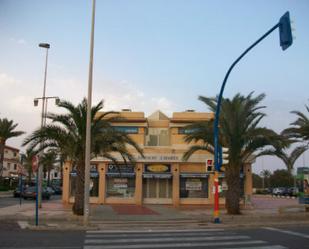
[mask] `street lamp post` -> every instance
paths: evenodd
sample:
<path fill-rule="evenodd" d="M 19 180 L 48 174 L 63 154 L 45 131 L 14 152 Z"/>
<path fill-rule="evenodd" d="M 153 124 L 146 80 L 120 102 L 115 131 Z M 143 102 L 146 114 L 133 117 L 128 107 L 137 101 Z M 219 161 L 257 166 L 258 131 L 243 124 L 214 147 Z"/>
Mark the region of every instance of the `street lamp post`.
<path fill-rule="evenodd" d="M 45 68 L 44 75 L 44 82 L 43 89 L 42 102 L 41 121 L 41 128 L 43 128 L 45 115 L 44 116 L 46 97 L 45 99 L 46 91 L 46 87 L 47 71 L 48 55 L 48 51 L 50 47 L 50 44 L 46 43 L 41 43 L 40 42 L 39 47 L 47 49 L 46 50 Z M 37 201 L 37 205 L 40 209 L 42 206 L 42 176 L 43 172 L 42 165 L 39 165 L 38 171 L 37 174 L 37 198 L 36 196 Z"/>
<path fill-rule="evenodd" d="M 232 70 L 237 63 L 254 47 L 270 34 L 276 29 L 279 28 L 280 41 L 280 45 L 284 51 L 286 49 L 293 43 L 293 39 L 291 29 L 290 19 L 289 12 L 286 12 L 280 19 L 278 23 L 274 26 L 262 36 L 254 43 L 241 54 L 233 63 L 228 70 L 224 78 L 219 95 L 217 99 L 217 103 L 214 124 L 214 155 L 215 169 L 214 180 L 215 184 L 214 209 L 214 223 L 220 223 L 219 212 L 219 194 L 218 177 L 221 165 L 219 163 L 220 160 L 219 155 L 219 118 L 222 98 L 224 89 L 228 78 Z"/>
<path fill-rule="evenodd" d="M 84 188 L 84 225 L 87 225 L 89 221 L 90 206 L 89 205 L 89 195 L 90 173 L 90 164 L 91 142 L 91 116 L 92 94 L 92 89 L 93 67 L 93 62 L 94 40 L 94 36 L 95 14 L 95 6 L 96 2 L 97 1 L 93 0 L 92 5 L 92 17 L 91 30 L 90 51 L 89 72 L 88 83 L 88 87 L 87 110 L 87 114 L 86 133 L 86 137 L 85 160 L 85 165 Z"/>

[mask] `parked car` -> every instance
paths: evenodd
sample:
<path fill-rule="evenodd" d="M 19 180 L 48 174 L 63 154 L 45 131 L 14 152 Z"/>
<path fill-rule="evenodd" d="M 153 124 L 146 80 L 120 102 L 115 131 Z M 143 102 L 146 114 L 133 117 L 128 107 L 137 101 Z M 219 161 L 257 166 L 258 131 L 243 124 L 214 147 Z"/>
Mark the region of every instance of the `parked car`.
<path fill-rule="evenodd" d="M 47 187 L 45 188 L 48 193 L 50 193 L 50 195 L 54 195 L 55 193 L 54 189 L 51 187 Z"/>
<path fill-rule="evenodd" d="M 36 187 L 28 187 L 22 194 L 23 198 L 26 199 L 35 199 L 36 197 Z M 42 199 L 50 199 L 51 194 L 45 189 L 47 188 L 43 188 L 42 191 Z"/>
<path fill-rule="evenodd" d="M 20 187 L 19 187 L 15 188 L 15 189 L 13 193 L 13 197 L 15 197 L 16 198 L 21 196 L 22 194 L 20 190 Z M 22 187 L 22 192 L 26 191 L 25 190 L 25 187 Z"/>
<path fill-rule="evenodd" d="M 56 195 L 61 195 L 62 193 L 62 187 L 60 186 L 54 185 L 50 186 L 52 187 Z"/>
<path fill-rule="evenodd" d="M 297 187 L 292 187 L 288 189 L 289 196 L 297 196 L 298 192 L 299 192 Z"/>
<path fill-rule="evenodd" d="M 280 196 L 284 194 L 285 188 L 283 187 L 276 187 L 278 188 L 274 188 L 272 194 L 276 196 Z"/>

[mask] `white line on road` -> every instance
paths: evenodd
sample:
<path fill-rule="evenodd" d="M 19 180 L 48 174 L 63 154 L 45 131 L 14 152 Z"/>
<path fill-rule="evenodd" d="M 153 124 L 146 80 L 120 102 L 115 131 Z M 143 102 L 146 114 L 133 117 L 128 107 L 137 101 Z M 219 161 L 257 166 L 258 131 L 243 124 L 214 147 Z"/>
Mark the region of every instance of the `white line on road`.
<path fill-rule="evenodd" d="M 224 229 L 213 229 L 209 228 L 211 229 L 204 229 L 184 230 L 186 229 L 180 230 L 155 230 L 151 229 L 145 230 L 129 230 L 131 231 L 123 230 L 90 230 L 86 231 L 87 234 L 91 234 L 110 233 L 168 233 L 166 232 L 172 233 L 183 232 L 181 233 L 192 232 L 217 232 L 224 231 Z"/>
<path fill-rule="evenodd" d="M 183 241 L 187 242 L 192 241 L 214 241 L 227 240 L 246 239 L 250 239 L 250 237 L 248 236 L 215 236 L 207 237 L 203 236 L 203 237 L 189 237 L 163 238 L 159 238 L 161 237 L 155 238 L 144 238 L 124 239 L 111 240 L 101 239 L 87 239 L 85 240 L 85 244 L 110 244 L 130 243 L 151 242 L 176 242 Z"/>
<path fill-rule="evenodd" d="M 250 247 L 237 247 L 237 249 L 287 249 L 289 248 L 278 245 L 274 245 L 272 246 L 266 246 Z M 233 248 L 224 248 L 227 249 L 235 249 L 235 247 Z"/>
<path fill-rule="evenodd" d="M 26 221 L 19 221 L 17 222 L 21 229 L 24 229 L 28 227 L 29 225 L 30 224 Z"/>
<path fill-rule="evenodd" d="M 275 231 L 287 234 L 296 236 L 309 239 L 309 235 L 297 232 L 289 231 L 290 230 L 285 230 L 277 228 L 269 227 L 264 227 L 264 229 L 268 230 Z"/>
<path fill-rule="evenodd" d="M 242 245 L 246 245 L 263 244 L 267 242 L 259 240 L 255 240 L 253 241 L 242 241 L 230 242 L 232 241 L 224 242 L 213 242 L 193 243 L 176 243 L 156 244 L 147 244 L 129 245 L 125 245 L 126 249 L 131 249 L 148 248 L 146 249 L 155 248 L 170 248 L 187 247 L 191 248 L 192 247 L 196 247 L 201 246 L 199 247 L 214 246 L 225 246 Z M 124 245 L 104 245 L 104 249 L 123 249 Z M 83 249 L 102 249 L 102 245 L 87 245 L 83 247 L 85 248 Z"/>
<path fill-rule="evenodd" d="M 183 237 L 184 235 L 187 236 L 210 236 L 228 234 L 225 232 L 220 231 L 218 232 L 213 233 L 207 232 L 190 232 L 184 233 L 180 232 L 168 233 L 158 233 L 160 234 L 153 233 L 149 234 L 141 233 L 132 234 L 132 233 L 127 234 L 127 233 L 122 234 L 116 233 L 118 234 L 85 234 L 86 238 L 118 238 L 116 239 L 123 238 L 129 238 L 141 236 L 154 237 Z M 236 233 L 232 232 L 227 233 L 230 235 L 234 235 Z"/>

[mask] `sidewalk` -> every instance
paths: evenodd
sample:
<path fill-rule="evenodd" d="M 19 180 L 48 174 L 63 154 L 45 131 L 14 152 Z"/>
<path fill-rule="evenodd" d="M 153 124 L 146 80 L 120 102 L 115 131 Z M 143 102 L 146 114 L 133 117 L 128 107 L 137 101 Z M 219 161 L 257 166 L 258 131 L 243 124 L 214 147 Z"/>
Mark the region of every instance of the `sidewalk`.
<path fill-rule="evenodd" d="M 165 205 L 146 205 L 142 206 L 130 205 L 91 205 L 90 223 L 87 228 L 82 225 L 83 217 L 79 217 L 72 214 L 71 205 L 63 205 L 61 200 L 52 200 L 43 204 L 42 208 L 39 212 L 39 219 L 40 229 L 113 229 L 117 230 L 122 229 L 160 229 L 173 228 L 179 229 L 198 228 L 214 226 L 265 226 L 271 224 L 309 224 L 309 213 L 305 211 L 305 206 L 297 204 L 297 200 L 291 200 L 283 202 L 281 199 L 271 199 L 267 197 L 254 197 L 252 200 L 253 208 L 242 210 L 242 215 L 228 215 L 222 210 L 220 214 L 221 224 L 212 224 L 212 209 L 201 206 L 184 206 L 177 208 Z M 35 210 L 35 202 L 25 204 L 12 206 L 4 208 L 0 208 L 0 220 L 10 220 L 27 222 L 30 226 L 34 224 Z"/>

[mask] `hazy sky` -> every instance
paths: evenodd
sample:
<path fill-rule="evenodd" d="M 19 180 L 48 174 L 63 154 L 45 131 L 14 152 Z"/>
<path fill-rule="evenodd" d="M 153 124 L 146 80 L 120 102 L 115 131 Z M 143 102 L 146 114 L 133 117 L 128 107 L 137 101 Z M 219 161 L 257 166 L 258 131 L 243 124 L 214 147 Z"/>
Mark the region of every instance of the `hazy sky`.
<path fill-rule="evenodd" d="M 247 47 L 278 22 L 279 19 L 288 9 L 294 22 L 296 40 L 291 48 L 283 52 L 279 45 L 279 35 L 277 30 L 246 56 L 236 67 L 229 78 L 224 96 L 231 97 L 238 93 L 247 94 L 253 90 L 257 94 L 266 93 L 267 97 L 263 104 L 267 105 L 267 115 L 262 124 L 279 132 L 290 124 L 296 117 L 289 112 L 295 110 L 305 111 L 304 105 L 308 104 L 309 36 L 309 1 L 249 1 L 165 0 L 97 0 L 95 35 L 95 44 L 93 94 L 93 101 L 105 100 L 105 110 L 129 108 L 136 111 L 144 111 L 147 115 L 159 109 L 169 115 L 174 111 L 193 109 L 197 111 L 207 111 L 206 107 L 196 99 L 199 95 L 214 96 L 218 93 L 224 76 L 229 66 Z M 0 118 L 6 117 L 19 123 L 19 129 L 29 132 L 40 125 L 40 107 L 33 107 L 33 98 L 42 96 L 45 53 L 44 49 L 38 47 L 38 43 L 47 42 L 51 44 L 49 59 L 47 85 L 47 96 L 58 96 L 78 104 L 87 93 L 91 12 L 91 0 L 0 0 Z M 283 164 L 277 159 L 264 158 L 257 161 L 254 170 L 284 168 Z M 309 152 L 297 161 L 296 166 L 309 165 Z M 19 148 L 23 137 L 8 140 L 8 144 Z M 48 106 L 50 111 L 58 111 L 51 100 Z"/>

